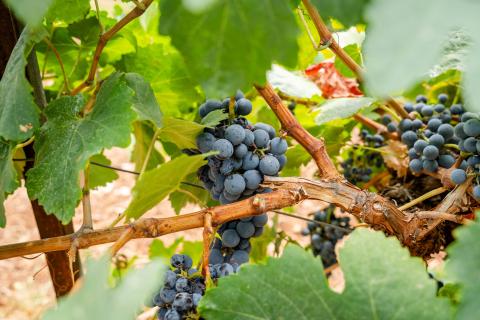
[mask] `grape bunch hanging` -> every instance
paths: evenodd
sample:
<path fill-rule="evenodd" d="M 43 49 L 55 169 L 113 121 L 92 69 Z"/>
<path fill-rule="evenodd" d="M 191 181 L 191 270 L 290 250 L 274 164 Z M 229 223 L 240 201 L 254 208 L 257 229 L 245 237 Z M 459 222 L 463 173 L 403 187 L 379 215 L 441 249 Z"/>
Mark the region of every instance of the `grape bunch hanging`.
<path fill-rule="evenodd" d="M 314 221 L 331 224 L 327 225 L 319 224 L 312 221 L 308 223 L 306 228 L 302 230 L 302 235 L 306 236 L 310 236 L 311 246 L 314 255 L 320 257 L 325 268 L 335 264 L 337 260 L 335 252 L 335 246 L 337 242 L 350 232 L 349 227 L 350 217 L 341 217 L 337 218 L 334 214 L 335 206 L 330 206 L 325 209 L 314 212 Z"/>
<path fill-rule="evenodd" d="M 166 272 L 162 289 L 153 297 L 153 304 L 159 307 L 157 314 L 158 320 L 170 320 L 193 319 L 199 318 L 196 309 L 200 300 L 204 294 L 206 289 L 205 280 L 201 274 L 196 269 L 192 267 L 193 261 L 188 255 L 176 254 L 171 257 L 170 262 L 173 270 L 170 269 Z M 209 265 L 212 279 L 217 279 L 237 272 L 238 268 L 237 264 L 220 263 L 218 264 Z"/>
<path fill-rule="evenodd" d="M 274 128 L 268 124 L 262 123 L 253 124 L 244 117 L 252 112 L 252 102 L 245 98 L 242 92 L 238 91 L 235 96 L 233 110 L 229 110 L 231 100 L 227 98 L 222 101 L 214 100 L 208 100 L 200 106 L 199 113 L 202 118 L 207 116 L 211 111 L 220 110 L 231 115 L 228 119 L 222 121 L 213 128 L 207 128 L 198 136 L 196 141 L 199 151 L 203 153 L 217 151 L 216 155 L 209 156 L 207 165 L 202 166 L 198 171 L 198 177 L 202 181 L 204 188 L 210 192 L 212 198 L 226 204 L 247 198 L 255 194 L 269 192 L 270 189 L 261 187 L 264 175 L 276 176 L 286 163 L 287 159 L 285 153 L 288 147 L 287 142 L 283 137 L 278 137 Z M 214 241 L 211 253 L 210 260 L 216 263 L 224 262 L 241 264 L 247 262 L 250 249 L 249 239 L 260 235 L 268 219 L 266 215 L 232 221 L 220 227 L 219 232 L 221 238 Z"/>
<path fill-rule="evenodd" d="M 427 98 L 421 95 L 416 98 L 416 104 L 406 103 L 403 108 L 410 114 L 411 119 L 403 119 L 398 123 L 390 122 L 386 125 L 390 132 L 398 132 L 401 137 L 401 141 L 408 146 L 409 166 L 411 173 L 419 174 L 423 171 L 433 173 L 440 168 L 451 169 L 456 163 L 456 168 L 451 171 L 450 177 L 453 183 L 460 184 L 466 181 L 468 174 L 478 177 L 480 170 L 480 119 L 479 114 L 465 111 L 462 105 L 457 103 L 446 107 L 449 97 L 445 94 L 440 94 L 435 104 L 428 104 Z M 474 191 L 474 197 L 480 201 L 480 184 L 475 180 Z"/>
<path fill-rule="evenodd" d="M 344 177 L 351 183 L 356 185 L 361 183 L 365 183 L 369 181 L 374 170 L 378 170 L 383 167 L 384 163 L 383 158 L 380 153 L 374 150 L 374 148 L 379 148 L 385 145 L 383 136 L 376 134 L 371 134 L 368 130 L 363 129 L 360 134 L 361 140 L 362 138 L 361 144 L 355 144 L 348 150 L 347 159 L 346 159 L 340 163 Z"/>

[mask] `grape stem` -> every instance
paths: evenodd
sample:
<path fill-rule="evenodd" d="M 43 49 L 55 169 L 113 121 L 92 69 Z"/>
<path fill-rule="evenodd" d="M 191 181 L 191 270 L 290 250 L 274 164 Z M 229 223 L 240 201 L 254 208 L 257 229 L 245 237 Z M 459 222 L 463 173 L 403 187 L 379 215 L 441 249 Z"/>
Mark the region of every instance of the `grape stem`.
<path fill-rule="evenodd" d="M 424 201 L 430 198 L 443 193 L 449 190 L 443 187 L 439 187 L 430 191 L 411 201 L 398 208 L 399 210 L 403 211 L 414 206 L 415 205 Z"/>
<path fill-rule="evenodd" d="M 445 144 L 442 146 L 449 148 L 455 149 L 459 151 L 460 151 L 460 149 L 458 145 L 456 144 Z"/>

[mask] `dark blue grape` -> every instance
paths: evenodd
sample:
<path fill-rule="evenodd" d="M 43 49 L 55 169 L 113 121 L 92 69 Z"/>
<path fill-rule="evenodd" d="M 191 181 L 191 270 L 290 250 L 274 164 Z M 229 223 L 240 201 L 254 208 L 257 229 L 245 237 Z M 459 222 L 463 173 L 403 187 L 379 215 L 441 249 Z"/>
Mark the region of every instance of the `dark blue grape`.
<path fill-rule="evenodd" d="M 243 127 L 237 124 L 235 124 L 228 126 L 228 127 L 225 131 L 225 138 L 229 141 L 234 145 L 238 145 L 244 141 L 245 137 L 245 132 Z"/>
<path fill-rule="evenodd" d="M 429 137 L 429 142 L 430 144 L 435 146 L 438 148 L 439 148 L 444 145 L 445 141 L 445 140 L 442 135 L 438 134 L 433 134 L 433 135 Z"/>
<path fill-rule="evenodd" d="M 253 146 L 255 137 L 252 131 L 248 129 L 244 129 L 245 133 L 245 139 L 244 137 L 243 143 L 247 146 Z"/>
<path fill-rule="evenodd" d="M 427 126 L 431 131 L 436 132 L 439 127 L 442 123 L 441 119 L 433 118 L 429 120 Z"/>
<path fill-rule="evenodd" d="M 225 191 L 226 191 L 232 195 L 238 195 L 242 193 L 245 189 L 246 185 L 245 183 L 245 179 L 239 174 L 234 174 L 227 177 L 226 178 L 224 184 Z"/>
<path fill-rule="evenodd" d="M 467 176 L 466 172 L 462 169 L 454 169 L 451 173 L 450 177 L 453 183 L 458 184 L 456 185 L 461 184 L 466 181 L 467 177 Z"/>
<path fill-rule="evenodd" d="M 252 109 L 252 104 L 248 99 L 242 98 L 240 99 L 238 99 L 235 104 L 235 113 L 239 115 L 243 115 L 245 116 L 251 113 Z"/>
<path fill-rule="evenodd" d="M 173 301 L 177 292 L 175 291 L 177 290 L 169 289 L 165 289 L 165 288 L 160 291 L 160 295 L 159 297 L 164 304 L 171 304 Z"/>
<path fill-rule="evenodd" d="M 255 145 L 259 148 L 265 148 L 267 147 L 270 140 L 268 132 L 262 129 L 256 129 L 253 133 L 255 138 L 254 141 L 255 141 Z"/>
<path fill-rule="evenodd" d="M 413 147 L 417 153 L 422 153 L 426 146 L 427 148 L 428 144 L 426 141 L 422 140 L 418 140 L 414 143 Z"/>
<path fill-rule="evenodd" d="M 232 255 L 230 261 L 236 263 L 240 265 L 241 264 L 248 262 L 249 258 L 249 255 L 247 251 L 241 250 L 236 250 Z"/>
<path fill-rule="evenodd" d="M 283 154 L 287 151 L 288 145 L 286 140 L 282 138 L 276 137 L 270 141 L 270 152 L 274 154 L 275 155 L 279 155 Z"/>
<path fill-rule="evenodd" d="M 246 183 L 246 188 L 253 190 L 257 189 L 262 181 L 262 177 L 259 171 L 255 170 L 248 170 L 243 173 L 243 177 Z"/>
<path fill-rule="evenodd" d="M 412 159 L 409 164 L 409 168 L 410 168 L 412 172 L 417 173 L 421 172 L 423 168 L 422 161 L 418 159 Z"/>
<path fill-rule="evenodd" d="M 473 194 L 474 198 L 478 201 L 480 200 L 480 185 L 475 185 L 473 188 Z"/>
<path fill-rule="evenodd" d="M 387 125 L 387 130 L 390 132 L 395 132 L 397 131 L 397 127 L 395 123 L 391 122 Z"/>
<path fill-rule="evenodd" d="M 414 107 L 413 104 L 409 103 L 405 103 L 404 105 L 404 109 L 409 113 L 414 111 Z"/>
<path fill-rule="evenodd" d="M 428 105 L 426 105 L 422 107 L 421 112 L 422 115 L 425 116 L 429 117 L 432 116 L 434 111 L 432 106 Z"/>
<path fill-rule="evenodd" d="M 450 123 L 452 119 L 451 114 L 449 110 L 447 110 L 443 111 L 440 115 L 440 119 L 441 119 L 443 123 Z"/>
<path fill-rule="evenodd" d="M 207 100 L 204 104 L 204 106 L 206 114 L 207 114 L 214 110 L 221 109 L 223 108 L 223 104 L 221 101 L 215 100 Z"/>
<path fill-rule="evenodd" d="M 174 300 L 172 304 L 172 307 L 176 310 L 180 312 L 184 312 L 190 310 L 193 306 L 193 300 L 192 295 L 186 292 L 181 292 L 176 295 Z"/>
<path fill-rule="evenodd" d="M 435 146 L 433 145 L 429 145 L 423 149 L 423 156 L 428 160 L 434 160 L 438 157 L 439 153 L 439 149 Z"/>
<path fill-rule="evenodd" d="M 273 176 L 277 174 L 280 168 L 280 165 L 278 161 L 275 157 L 270 155 L 266 155 L 260 160 L 259 165 L 259 169 L 263 174 Z"/>
<path fill-rule="evenodd" d="M 240 237 L 235 229 L 228 229 L 224 231 L 222 235 L 222 242 L 223 246 L 228 248 L 232 248 L 238 245 L 240 241 Z"/>
<path fill-rule="evenodd" d="M 403 132 L 407 131 L 412 129 L 412 124 L 413 124 L 412 120 L 408 119 L 402 119 L 399 124 L 399 129 Z"/>
<path fill-rule="evenodd" d="M 164 284 L 165 286 L 169 288 L 173 288 L 175 285 L 177 278 L 176 274 L 173 271 L 169 270 L 165 273 Z"/>
<path fill-rule="evenodd" d="M 478 119 L 478 118 L 477 114 L 470 112 L 466 112 L 462 114 L 461 119 L 462 122 L 466 122 L 471 119 Z"/>
<path fill-rule="evenodd" d="M 260 122 L 258 124 L 257 122 L 254 126 L 255 129 L 261 129 L 267 132 L 268 132 L 270 140 L 271 139 L 273 139 L 276 135 L 275 129 L 271 126 L 267 124 Z"/>
<path fill-rule="evenodd" d="M 242 159 L 243 163 L 242 165 L 242 169 L 248 171 L 246 170 L 256 169 L 259 164 L 260 159 L 259 159 L 258 155 L 255 154 L 251 152 L 248 152 L 246 156 Z"/>
<path fill-rule="evenodd" d="M 228 193 L 225 189 L 222 194 L 224 198 L 231 202 L 235 202 L 236 201 L 240 198 L 241 194 L 232 194 Z"/>
<path fill-rule="evenodd" d="M 217 151 L 220 153 L 215 156 L 220 159 L 225 159 L 230 158 L 233 154 L 234 151 L 233 146 L 231 142 L 225 139 L 218 139 L 213 145 L 212 151 L 213 150 Z"/>
<path fill-rule="evenodd" d="M 470 120 L 466 121 L 463 127 L 463 130 L 468 136 L 473 137 L 480 135 L 480 121 L 476 119 L 468 119 Z"/>
<path fill-rule="evenodd" d="M 164 317 L 164 320 L 181 320 L 181 315 L 174 309 L 169 309 L 166 313 Z"/>
<path fill-rule="evenodd" d="M 262 227 L 267 224 L 268 219 L 268 216 L 265 212 L 264 214 L 258 215 L 253 218 L 253 223 L 255 226 L 256 227 Z"/>
<path fill-rule="evenodd" d="M 234 169 L 234 162 L 232 158 L 228 158 L 222 162 L 222 165 L 219 170 L 221 174 L 226 175 L 230 174 Z"/>
<path fill-rule="evenodd" d="M 465 123 L 461 123 L 463 122 L 459 123 L 455 126 L 454 131 L 455 136 L 461 139 L 465 139 L 469 136 L 464 132 L 464 127 Z"/>
<path fill-rule="evenodd" d="M 452 138 L 454 135 L 454 129 L 452 125 L 445 123 L 441 125 L 440 125 L 437 130 L 438 134 L 442 135 L 446 140 Z"/>
<path fill-rule="evenodd" d="M 472 156 L 471 156 L 466 159 L 468 165 L 472 167 L 476 166 L 476 165 L 480 164 L 480 156 L 476 155 Z"/>
<path fill-rule="evenodd" d="M 382 124 L 387 125 L 391 122 L 392 122 L 392 117 L 388 114 L 384 114 L 381 118 L 381 120 Z"/>
<path fill-rule="evenodd" d="M 235 96 L 235 100 L 239 100 L 243 98 L 244 98 L 244 94 L 241 90 L 237 90 Z"/>
<path fill-rule="evenodd" d="M 192 296 L 193 304 L 194 307 L 197 307 L 202 297 L 202 295 L 198 293 L 194 293 Z"/>
<path fill-rule="evenodd" d="M 431 137 L 434 133 L 428 129 L 427 129 L 423 132 L 424 134 L 427 138 Z"/>
<path fill-rule="evenodd" d="M 440 103 L 445 104 L 446 103 L 448 99 L 448 95 L 444 93 L 440 93 L 442 94 L 439 94 L 437 98 L 438 98 L 438 100 Z"/>
<path fill-rule="evenodd" d="M 463 146 L 464 148 L 467 152 L 471 152 L 473 153 L 477 151 L 476 146 L 478 141 L 476 138 L 472 137 L 469 137 L 462 142 L 464 142 Z"/>
<path fill-rule="evenodd" d="M 212 249 L 210 252 L 209 259 L 209 263 L 212 264 L 217 264 L 223 262 L 223 257 L 221 251 L 218 249 Z"/>
<path fill-rule="evenodd" d="M 414 108 L 416 112 L 420 114 L 422 109 L 425 105 L 424 103 L 419 103 L 415 104 Z"/>
<path fill-rule="evenodd" d="M 236 147 L 235 148 L 234 154 L 236 158 L 241 159 L 243 159 L 248 152 L 248 148 L 244 143 L 240 144 Z"/>
<path fill-rule="evenodd" d="M 453 115 L 454 114 L 458 115 L 459 114 L 463 113 L 463 109 L 461 105 L 459 104 L 455 104 L 450 107 L 450 110 Z"/>
<path fill-rule="evenodd" d="M 442 104 L 438 104 L 434 106 L 434 111 L 438 113 L 440 113 L 444 111 L 445 110 L 445 106 Z"/>
<path fill-rule="evenodd" d="M 278 170 L 282 170 L 287 162 L 287 158 L 285 154 L 281 154 L 283 155 L 275 155 L 275 156 L 279 162 L 280 166 L 280 169 Z"/>
<path fill-rule="evenodd" d="M 255 227 L 253 223 L 251 222 L 244 222 L 242 221 L 237 224 L 236 229 L 237 233 L 243 238 L 248 238 L 252 237 L 255 231 Z"/>
<path fill-rule="evenodd" d="M 207 114 L 207 110 L 205 106 L 205 104 L 202 104 L 199 108 L 199 114 L 201 118 L 205 117 Z"/>
<path fill-rule="evenodd" d="M 423 162 L 422 164 L 424 169 L 429 172 L 435 172 L 438 168 L 438 162 L 435 160 L 423 160 Z"/>
<path fill-rule="evenodd" d="M 413 130 L 417 130 L 421 128 L 422 128 L 423 124 L 423 122 L 419 119 L 414 119 L 412 122 L 412 128 Z"/>
<path fill-rule="evenodd" d="M 417 95 L 416 100 L 417 103 L 427 103 L 427 99 L 426 96 L 422 95 Z"/>
<path fill-rule="evenodd" d="M 419 157 L 419 155 L 418 155 L 416 150 L 413 148 L 412 148 L 408 150 L 408 155 L 410 159 L 415 159 Z"/>
<path fill-rule="evenodd" d="M 443 167 L 448 169 L 449 168 L 455 163 L 455 159 L 452 155 L 446 154 L 444 155 L 440 155 L 438 160 L 439 166 Z"/>
<path fill-rule="evenodd" d="M 209 152 L 213 147 L 216 140 L 216 139 L 212 134 L 205 132 L 201 134 L 196 138 L 196 143 L 199 150 L 203 153 Z"/>
<path fill-rule="evenodd" d="M 188 279 L 180 277 L 181 278 L 177 279 L 175 286 L 176 291 L 179 292 L 186 292 L 190 290 L 190 285 Z"/>
<path fill-rule="evenodd" d="M 184 270 L 187 270 L 191 268 L 193 264 L 193 262 L 191 258 L 187 255 L 179 254 L 175 254 L 171 257 L 170 261 L 171 265 L 176 268 Z"/>
<path fill-rule="evenodd" d="M 406 131 L 402 134 L 401 138 L 402 142 L 403 142 L 408 146 L 410 147 L 414 145 L 415 141 L 418 139 L 416 133 L 412 131 Z"/>

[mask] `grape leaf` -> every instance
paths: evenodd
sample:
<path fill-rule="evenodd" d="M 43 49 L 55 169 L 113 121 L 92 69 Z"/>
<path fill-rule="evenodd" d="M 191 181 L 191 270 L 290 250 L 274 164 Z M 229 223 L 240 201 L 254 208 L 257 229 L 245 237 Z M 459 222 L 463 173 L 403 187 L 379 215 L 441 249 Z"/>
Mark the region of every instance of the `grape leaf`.
<path fill-rule="evenodd" d="M 315 119 L 316 123 L 320 125 L 335 119 L 341 119 L 350 117 L 364 108 L 371 106 L 375 101 L 375 99 L 366 97 L 360 97 L 358 98 L 343 98 L 331 99 L 327 101 L 318 108 L 320 112 Z"/>
<path fill-rule="evenodd" d="M 45 320 L 61 320 L 68 319 L 72 320 L 97 319 L 107 319 L 126 320 L 134 319 L 137 314 L 141 309 L 143 303 L 152 297 L 157 290 L 161 287 L 164 274 L 166 269 L 159 260 L 150 263 L 142 269 L 129 271 L 122 279 L 116 287 L 111 288 L 108 283 L 110 260 L 110 256 L 104 256 L 97 261 L 92 259 L 87 261 L 87 271 L 82 286 L 76 291 L 60 300 L 57 307 L 46 312 L 42 319 Z"/>
<path fill-rule="evenodd" d="M 285 167 L 281 170 L 280 174 L 283 176 L 300 176 L 300 169 L 301 165 L 306 165 L 311 159 L 310 154 L 300 145 L 298 144 L 293 147 L 289 148 L 286 153 L 287 161 Z"/>
<path fill-rule="evenodd" d="M 456 319 L 478 319 L 480 315 L 480 311 L 478 307 L 478 297 L 480 293 L 480 288 L 478 284 L 478 279 L 480 279 L 480 248 L 479 243 L 480 225 L 478 217 L 476 221 L 465 226 L 457 228 L 454 233 L 456 240 L 452 245 L 447 248 L 448 255 L 449 259 L 446 265 L 446 271 L 448 280 L 456 282 L 460 285 L 461 298 L 456 317 Z"/>
<path fill-rule="evenodd" d="M 238 89 L 246 90 L 251 87 L 252 83 L 264 83 L 266 72 L 274 61 L 292 67 L 296 64 L 298 47 L 297 40 L 299 29 L 288 0 L 224 0 L 218 1 L 200 13 L 195 14 L 186 9 L 181 1 L 169 0 L 161 3 L 160 33 L 171 36 L 173 44 L 183 55 L 192 74 L 202 86 L 208 97 L 222 97 L 229 96 Z"/>
<path fill-rule="evenodd" d="M 27 80 L 25 75 L 26 57 L 30 51 L 34 43 L 40 35 L 28 28 L 25 28 L 15 46 L 11 54 L 0 82 L 0 136 L 7 140 L 18 141 L 22 141 L 32 136 L 33 132 L 39 125 L 39 110 L 30 93 L 31 87 Z"/>
<path fill-rule="evenodd" d="M 137 121 L 134 124 L 134 133 L 135 141 L 134 148 L 131 154 L 131 160 L 135 165 L 135 170 L 139 172 L 142 168 L 149 148 L 152 141 L 155 130 L 148 125 L 148 124 Z M 164 158 L 160 153 L 154 146 L 150 153 L 149 161 L 146 167 L 146 171 L 152 169 L 156 167 L 160 164 L 164 162 Z"/>
<path fill-rule="evenodd" d="M 220 110 L 214 110 L 210 112 L 201 120 L 201 124 L 207 127 L 214 127 L 219 124 L 222 120 L 228 119 L 228 113 L 226 113 L 222 110 L 218 109 Z"/>
<path fill-rule="evenodd" d="M 333 18 L 339 21 L 347 26 L 349 26 L 364 22 L 363 13 L 364 9 L 372 0 L 313 0 L 312 2 L 317 8 L 322 17 L 327 18 L 325 17 Z"/>
<path fill-rule="evenodd" d="M 133 107 L 139 116 L 139 120 L 147 120 L 151 121 L 159 128 L 161 128 L 163 123 L 162 124 L 163 115 L 160 108 L 153 91 L 150 85 L 141 75 L 134 73 L 126 73 L 125 78 L 129 87 L 134 90 L 135 94 L 133 101 Z"/>
<path fill-rule="evenodd" d="M 449 318 L 449 309 L 448 300 L 436 298 L 436 285 L 428 276 L 420 259 L 410 257 L 408 250 L 401 247 L 397 239 L 387 238 L 380 232 L 356 229 L 347 239 L 344 248 L 340 250 L 340 265 L 345 276 L 346 288 L 341 295 L 330 290 L 322 268 L 321 260 L 300 248 L 292 245 L 287 246 L 281 258 L 270 258 L 265 265 L 243 265 L 238 275 L 220 279 L 218 287 L 210 289 L 201 300 L 199 308 L 202 316 L 208 319 L 375 319 L 410 319 Z"/>
<path fill-rule="evenodd" d="M 27 25 L 36 26 L 40 24 L 50 7 L 53 0 L 41 0 L 43 1 L 35 0 L 4 0 L 8 6 L 8 7 L 12 9 L 15 14 L 23 23 Z"/>
<path fill-rule="evenodd" d="M 90 0 L 54 0 L 48 11 L 46 18 L 50 21 L 56 21 L 61 20 L 68 24 L 77 21 L 81 19 L 89 12 L 90 8 Z"/>
<path fill-rule="evenodd" d="M 205 164 L 204 154 L 192 156 L 183 155 L 161 165 L 153 170 L 147 171 L 140 176 L 132 190 L 133 198 L 125 212 L 127 218 L 138 218 L 165 198 L 172 192 L 176 191 L 180 188 L 180 184 L 190 173 L 194 172 L 201 166 Z"/>
<path fill-rule="evenodd" d="M 179 148 L 196 148 L 196 137 L 201 133 L 205 126 L 199 124 L 195 122 L 180 119 L 170 118 L 164 118 L 164 127 L 160 131 L 159 138 L 173 143 Z"/>
<path fill-rule="evenodd" d="M 147 47 L 138 47 L 136 53 L 125 55 L 122 60 L 122 66 L 126 72 L 136 72 L 142 75 L 145 79 L 149 81 L 157 98 L 165 113 L 172 116 L 180 116 L 188 111 L 193 102 L 199 100 L 201 97 L 196 88 L 194 81 L 190 78 L 189 73 L 181 56 L 176 50 L 167 44 L 155 43 Z"/>
<path fill-rule="evenodd" d="M 183 237 L 177 237 L 174 241 L 170 246 L 166 247 L 162 240 L 158 239 L 153 239 L 149 247 L 149 259 L 154 259 L 160 258 L 165 264 L 169 264 L 171 256 L 175 254 L 180 244 L 183 243 L 184 239 Z"/>
<path fill-rule="evenodd" d="M 101 186 L 105 186 L 108 183 L 118 179 L 118 174 L 114 170 L 100 166 L 95 164 L 105 165 L 107 166 L 111 165 L 111 161 L 103 154 L 99 153 L 89 158 L 90 165 L 88 181 L 88 189 L 95 189 Z"/>
<path fill-rule="evenodd" d="M 203 187 L 199 182 L 195 171 L 187 176 L 183 182 L 189 183 L 190 184 L 181 183 L 179 191 L 174 192 L 170 194 L 169 199 L 172 206 L 178 215 L 183 207 L 184 208 L 188 203 L 197 203 L 201 205 L 204 205 L 208 203 L 210 199 L 210 193 L 206 190 Z M 198 186 L 190 185 L 194 184 Z"/>
<path fill-rule="evenodd" d="M 0 202 L 0 228 L 5 227 L 6 223 L 5 210 L 3 204 L 6 198 L 5 195 L 13 192 L 19 185 L 17 178 L 17 175 L 12 159 L 15 147 L 14 143 L 4 141 L 0 139 Z"/>
<path fill-rule="evenodd" d="M 352 44 L 348 45 L 343 48 L 346 53 L 359 65 L 362 66 L 363 64 L 362 55 L 360 47 L 356 44 Z M 334 63 L 335 67 L 339 73 L 345 77 L 354 78 L 356 77 L 355 73 L 340 59 L 336 57 Z"/>
<path fill-rule="evenodd" d="M 36 156 L 35 167 L 27 172 L 27 187 L 29 195 L 32 199 L 38 199 L 48 213 L 52 213 L 64 223 L 68 223 L 74 214 L 74 210 L 81 196 L 81 189 L 79 185 L 79 172 L 85 168 L 88 159 L 105 148 L 109 148 L 114 146 L 127 147 L 130 142 L 130 125 L 137 115 L 131 108 L 133 94 L 125 82 L 123 75 L 116 73 L 110 77 L 103 83 L 97 96 L 93 110 L 82 119 L 78 114 L 84 106 L 84 101 L 81 95 L 70 97 L 63 97 L 52 102 L 45 111 L 48 120 L 42 127 L 39 135 L 35 143 Z"/>

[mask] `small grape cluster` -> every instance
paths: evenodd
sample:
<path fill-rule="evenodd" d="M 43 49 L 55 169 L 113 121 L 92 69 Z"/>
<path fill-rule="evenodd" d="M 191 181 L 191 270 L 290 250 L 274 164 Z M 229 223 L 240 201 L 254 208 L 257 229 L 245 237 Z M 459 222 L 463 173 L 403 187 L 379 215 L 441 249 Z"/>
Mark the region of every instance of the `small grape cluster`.
<path fill-rule="evenodd" d="M 207 128 L 197 138 L 196 143 L 200 152 L 216 151 L 219 153 L 208 157 L 208 163 L 200 168 L 197 174 L 205 189 L 209 191 L 212 198 L 226 204 L 247 198 L 257 193 L 264 193 L 272 190 L 260 186 L 265 175 L 276 176 L 286 163 L 287 159 L 285 153 L 288 147 L 287 142 L 284 138 L 278 137 L 274 128 L 268 124 L 262 123 L 253 124 L 244 117 L 252 112 L 252 104 L 250 100 L 246 99 L 241 91 L 237 91 L 233 108 L 235 117 L 221 121 L 215 128 Z M 247 262 L 250 248 L 250 238 L 261 235 L 264 226 L 269 218 L 265 215 L 232 221 L 220 227 L 219 232 L 222 240 L 215 240 L 210 257 L 211 261 L 235 262 L 239 264 Z M 229 113 L 230 99 L 226 97 L 223 101 L 213 100 L 208 100 L 200 106 L 200 116 L 204 117 L 214 110 L 221 110 L 225 113 Z"/>
<path fill-rule="evenodd" d="M 343 174 L 346 179 L 353 184 L 364 183 L 369 181 L 373 172 L 373 168 L 381 168 L 384 163 L 383 158 L 379 152 L 375 152 L 370 148 L 380 148 L 385 144 L 384 138 L 378 134 L 371 134 L 368 130 L 363 129 L 360 135 L 363 141 L 362 145 L 358 144 L 352 146 L 352 150 L 348 151 L 348 158 L 342 162 L 340 164 L 343 170 Z M 364 146 L 369 149 L 361 148 Z"/>
<path fill-rule="evenodd" d="M 153 297 L 153 304 L 159 307 L 157 314 L 158 320 L 178 320 L 191 318 L 192 315 L 196 314 L 196 307 L 204 294 L 206 287 L 204 278 L 192 265 L 193 261 L 188 255 L 176 254 L 171 257 L 170 262 L 173 269 L 166 272 L 162 289 Z M 213 265 L 209 265 L 211 272 L 212 279 L 217 279 L 237 272 L 238 265 L 225 263 L 221 263 Z"/>
<path fill-rule="evenodd" d="M 222 225 L 221 226 L 218 231 L 221 239 L 216 238 L 213 243 L 209 258 L 209 263 L 214 264 L 228 263 L 241 265 L 242 264 L 248 262 L 251 249 L 250 239 L 261 235 L 269 217 L 264 212 L 264 214 L 232 221 Z"/>
<path fill-rule="evenodd" d="M 211 151 L 218 151 L 216 155 L 208 157 L 208 164 L 200 168 L 198 172 L 199 179 L 203 182 L 205 189 L 209 190 L 213 199 L 218 200 L 224 205 L 250 196 L 256 193 L 266 191 L 260 187 L 264 175 L 276 176 L 286 163 L 287 142 L 284 138 L 276 137 L 275 129 L 268 124 L 260 123 L 253 125 L 242 116 L 248 115 L 252 110 L 252 103 L 244 97 L 242 92 L 237 92 L 234 106 L 236 118 L 224 120 L 214 128 L 208 128 L 197 137 L 197 147 L 203 153 Z M 207 100 L 200 108 L 200 114 L 203 118 L 212 111 L 220 109 L 227 113 L 230 99 L 226 98 L 223 102 L 215 100 Z"/>
<path fill-rule="evenodd" d="M 302 231 L 302 235 L 306 236 L 310 235 L 312 251 L 315 256 L 320 256 L 323 264 L 325 268 L 335 264 L 337 260 L 335 253 L 335 246 L 337 242 L 350 232 L 349 227 L 350 217 L 335 217 L 334 213 L 335 207 L 330 205 L 328 208 L 316 212 L 313 217 L 315 221 L 327 223 L 331 225 L 323 225 L 313 222 L 308 222 L 307 227 Z"/>

